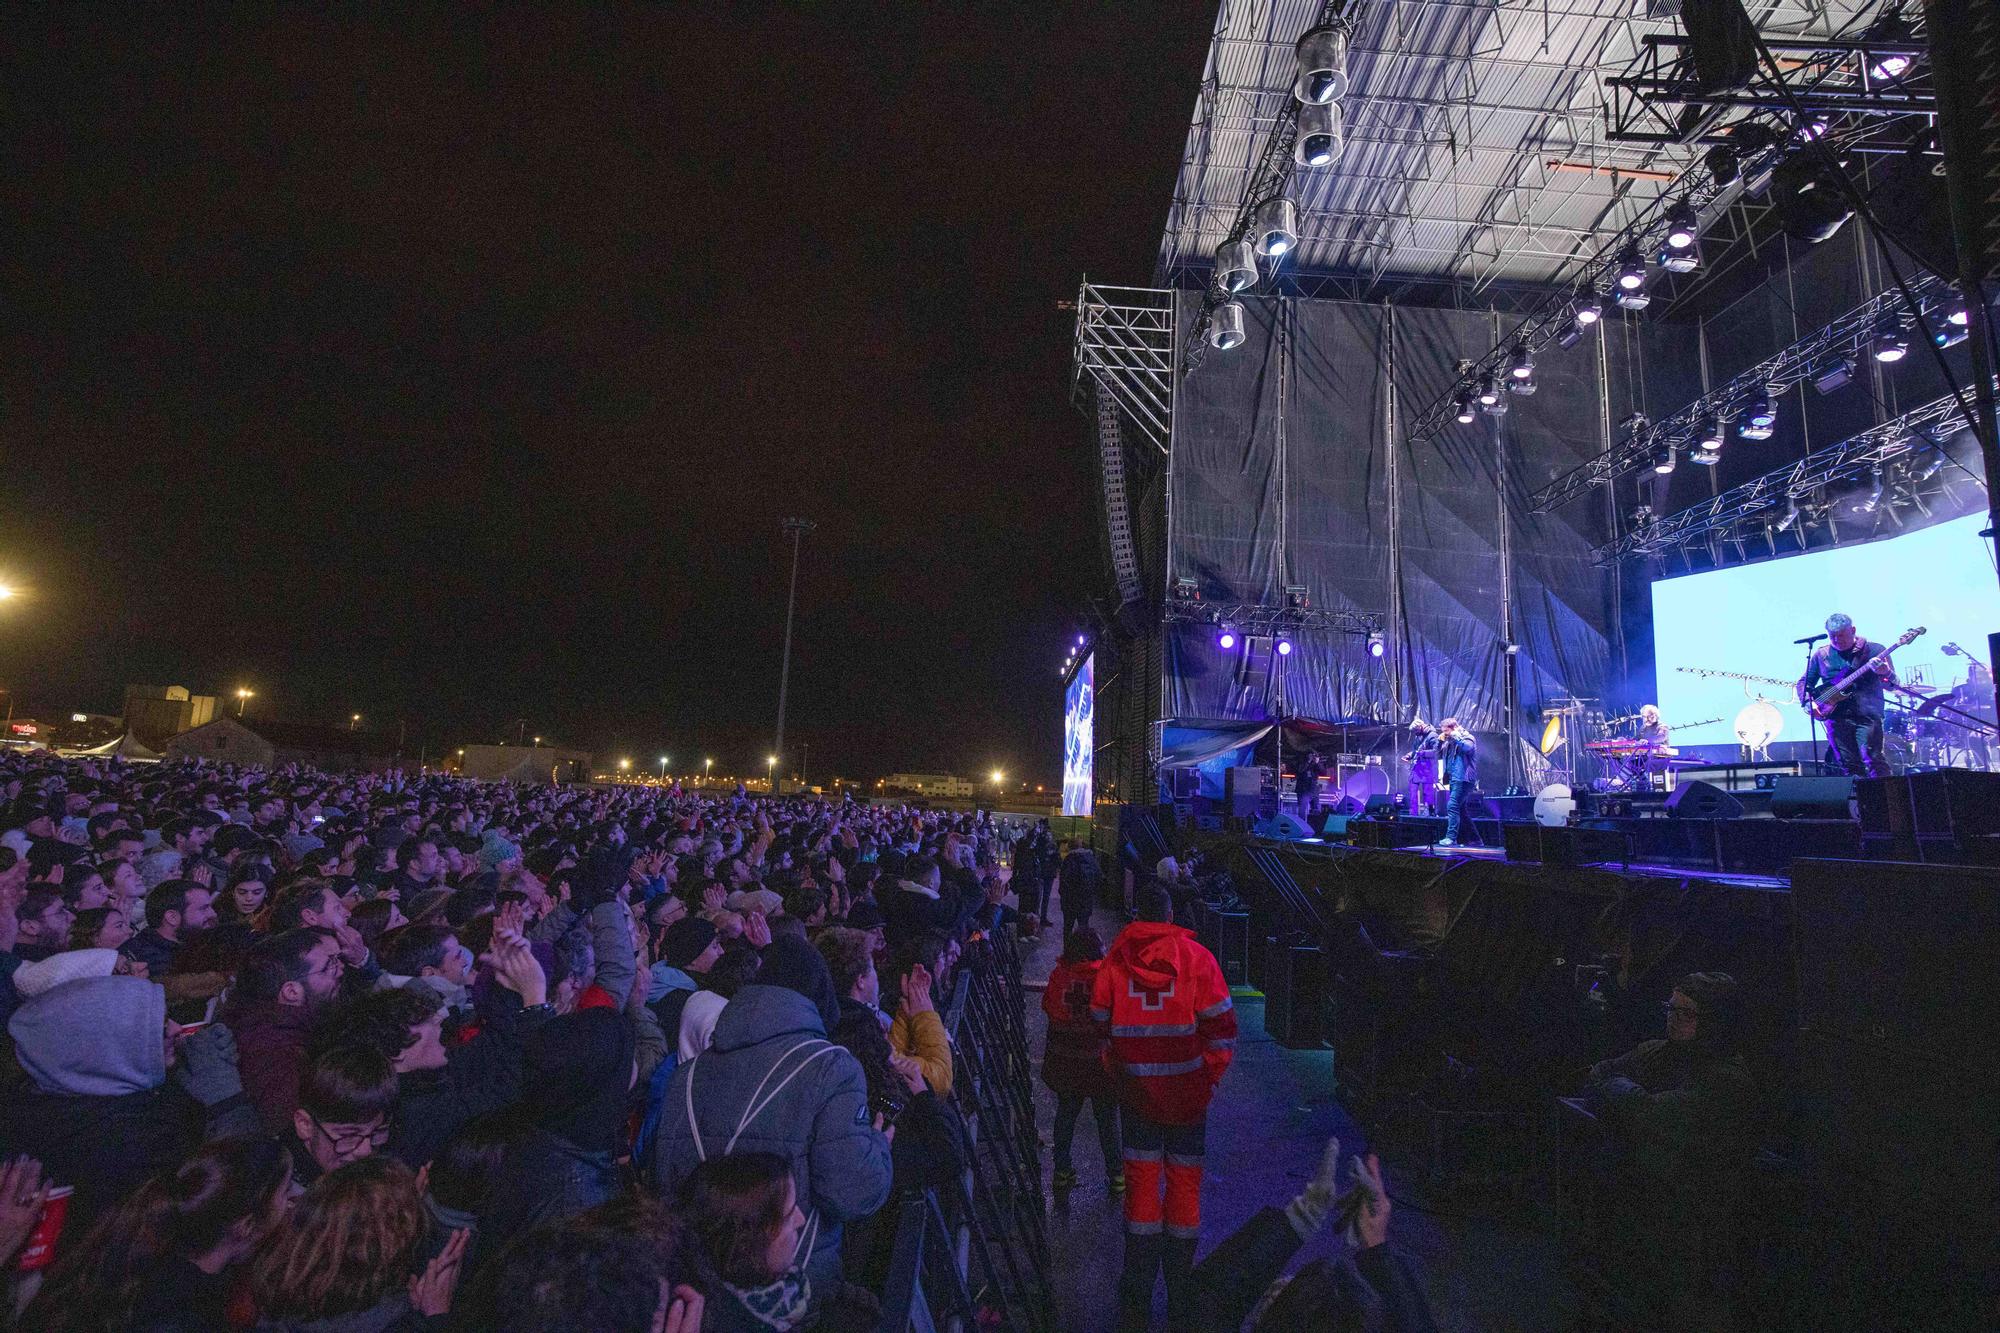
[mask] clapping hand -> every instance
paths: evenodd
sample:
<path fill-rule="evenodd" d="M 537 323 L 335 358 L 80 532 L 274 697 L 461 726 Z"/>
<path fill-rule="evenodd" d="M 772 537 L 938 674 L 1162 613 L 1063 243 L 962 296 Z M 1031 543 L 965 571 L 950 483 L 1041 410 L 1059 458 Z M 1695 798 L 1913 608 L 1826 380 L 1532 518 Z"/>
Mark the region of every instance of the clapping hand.
<path fill-rule="evenodd" d="M 911 968 L 902 981 L 901 994 L 902 1008 L 907 1015 L 934 1010 L 931 994 L 932 976 L 929 970 L 919 962 Z"/>
<path fill-rule="evenodd" d="M 913 1056 L 892 1050 L 889 1056 L 889 1063 L 892 1069 L 904 1082 L 913 1096 L 925 1091 L 926 1083 L 921 1063 Z"/>
<path fill-rule="evenodd" d="M 531 1007 L 545 1003 L 547 999 L 546 975 L 525 938 L 518 931 L 503 931 L 496 928 L 492 945 L 484 960 L 492 967 L 497 983 L 520 996 L 524 1005 Z"/>
<path fill-rule="evenodd" d="M 768 922 L 762 912 L 752 911 L 745 917 L 744 938 L 754 947 L 760 950 L 771 943 L 772 936 Z"/>
<path fill-rule="evenodd" d="M 427 1265 L 423 1274 L 409 1278 L 410 1306 L 426 1317 L 438 1317 L 449 1313 L 459 1279 L 463 1258 L 471 1232 L 468 1227 L 454 1230 L 442 1251 Z"/>

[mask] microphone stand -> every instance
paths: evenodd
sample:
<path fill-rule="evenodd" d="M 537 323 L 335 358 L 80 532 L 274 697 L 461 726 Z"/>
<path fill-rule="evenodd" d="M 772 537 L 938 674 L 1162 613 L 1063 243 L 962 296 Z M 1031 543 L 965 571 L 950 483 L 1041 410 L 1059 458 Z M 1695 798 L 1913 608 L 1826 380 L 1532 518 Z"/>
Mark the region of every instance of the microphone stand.
<path fill-rule="evenodd" d="M 1820 740 L 1820 720 L 1808 700 L 1802 706 L 1807 717 L 1812 748 L 1816 756 L 1814 760 L 1823 773 L 1825 749 Z M 1796 645 L 1804 645 L 1807 649 L 1806 671 L 1810 671 L 1813 657 L 1813 645 L 1829 637 L 1827 633 L 1819 633 L 1794 641 Z"/>

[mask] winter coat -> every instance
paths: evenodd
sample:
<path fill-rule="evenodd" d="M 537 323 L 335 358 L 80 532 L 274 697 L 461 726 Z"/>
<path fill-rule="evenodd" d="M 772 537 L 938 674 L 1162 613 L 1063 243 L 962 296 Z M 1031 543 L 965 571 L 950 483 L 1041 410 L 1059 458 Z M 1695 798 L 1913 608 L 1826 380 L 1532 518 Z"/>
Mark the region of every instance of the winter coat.
<path fill-rule="evenodd" d="M 929 1088 L 942 1097 L 950 1097 L 953 1085 L 954 1059 L 952 1047 L 941 1019 L 934 1009 L 913 1013 L 898 1013 L 887 1032 L 890 1044 L 897 1053 L 917 1059 Z"/>
<path fill-rule="evenodd" d="M 856 1058 L 827 1040 L 825 1021 L 814 1001 L 787 987 L 749 984 L 737 992 L 718 1018 L 709 1048 L 677 1068 L 669 1082 L 656 1145 L 656 1176 L 664 1192 L 673 1193 L 699 1162 L 734 1151 L 774 1152 L 791 1161 L 801 1206 L 808 1214 L 809 1255 L 805 1267 L 816 1289 L 831 1291 L 839 1279 L 842 1224 L 877 1211 L 888 1197 L 892 1178 L 890 1144 L 873 1126 L 865 1078 Z"/>
<path fill-rule="evenodd" d="M 282 1138 L 293 1134 L 293 1114 L 299 1106 L 301 1076 L 305 1065 L 305 1049 L 313 1013 L 305 1007 L 274 1002 L 259 1002 L 229 1006 L 220 1017 L 235 1039 L 244 1092 L 257 1109 L 266 1131 Z"/>
<path fill-rule="evenodd" d="M 1092 1016 L 1110 1038 L 1104 1066 L 1117 1078 L 1121 1104 L 1154 1123 L 1186 1125 L 1202 1121 L 1215 1087 L 1233 1057 L 1236 1022 L 1231 997 L 1215 958 L 1187 929 L 1162 922 L 1134 921 L 1119 934 L 1104 959 L 1093 987 Z"/>
<path fill-rule="evenodd" d="M 518 995 L 498 987 L 483 1008 L 479 1034 L 469 1042 L 448 1049 L 445 1067 L 401 1074 L 389 1151 L 415 1169 L 433 1160 L 454 1134 L 469 1121 L 513 1104 L 522 1094 L 523 1041 L 552 1016 L 547 1007 L 525 1013 Z"/>
<path fill-rule="evenodd" d="M 1042 1006 L 1047 1018 L 1046 1040 L 1041 1070 L 1043 1082 L 1056 1094 L 1087 1098 L 1111 1096 L 1114 1085 L 1103 1064 L 1108 1041 L 1091 1014 L 1092 995 L 1102 960 L 1059 963 L 1050 976 L 1043 993 Z"/>

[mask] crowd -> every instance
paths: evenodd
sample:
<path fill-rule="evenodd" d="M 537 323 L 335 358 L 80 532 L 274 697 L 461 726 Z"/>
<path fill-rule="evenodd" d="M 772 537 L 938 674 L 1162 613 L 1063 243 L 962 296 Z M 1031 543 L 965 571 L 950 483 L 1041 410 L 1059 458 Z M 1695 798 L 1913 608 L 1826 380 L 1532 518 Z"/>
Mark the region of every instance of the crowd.
<path fill-rule="evenodd" d="M 8 1034 L 0 1104 L 0 1256 L 8 1275 L 6 1316 L 33 1330 L 257 1329 L 360 1333 L 435 1327 L 514 1331 L 872 1328 L 894 1241 L 894 1201 L 962 1174 L 967 1140 L 954 1103 L 955 1052 L 937 1010 L 964 951 L 1003 922 L 1032 932 L 1043 903 L 1008 905 L 1006 859 L 1019 830 L 985 816 L 661 788 L 522 787 L 457 780 L 81 761 L 18 753 L 0 757 L 0 1017 Z"/>

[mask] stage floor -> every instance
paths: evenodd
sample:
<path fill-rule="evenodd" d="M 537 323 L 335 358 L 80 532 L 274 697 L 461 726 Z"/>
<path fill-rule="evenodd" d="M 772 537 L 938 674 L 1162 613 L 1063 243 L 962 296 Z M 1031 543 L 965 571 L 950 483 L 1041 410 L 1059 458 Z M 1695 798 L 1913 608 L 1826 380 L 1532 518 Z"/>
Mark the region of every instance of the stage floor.
<path fill-rule="evenodd" d="M 1692 877 L 1754 889 L 1787 890 L 1791 882 L 1786 875 L 1720 871 L 1696 866 L 1655 862 L 1610 860 L 1577 863 L 1577 868 L 1602 870 L 1648 878 L 1688 879 Z M 1369 850 L 1448 862 L 1459 861 L 1508 862 L 1505 848 L 1498 846 L 1464 846 L 1440 847 L 1433 844 Z M 1277 847 L 1336 849 L 1342 851 L 1359 850 L 1348 844 L 1311 837 L 1298 840 L 1259 838 L 1261 844 Z M 1518 864 L 1542 864 L 1537 861 Z"/>

